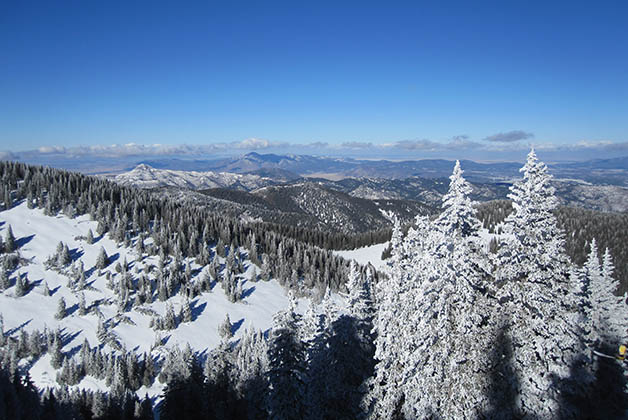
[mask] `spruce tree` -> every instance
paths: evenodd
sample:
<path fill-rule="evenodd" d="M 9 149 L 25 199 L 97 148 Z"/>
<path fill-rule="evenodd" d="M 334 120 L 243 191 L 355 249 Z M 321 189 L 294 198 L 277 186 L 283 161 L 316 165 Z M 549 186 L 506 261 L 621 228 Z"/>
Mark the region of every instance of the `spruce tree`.
<path fill-rule="evenodd" d="M 564 250 L 564 234 L 558 226 L 552 210 L 558 205 L 546 166 L 539 161 L 533 149 L 528 155 L 527 161 L 522 170 L 524 178 L 512 185 L 510 196 L 514 211 L 505 219 L 505 239 L 496 257 L 496 274 L 500 287 L 496 293 L 504 309 L 510 316 L 510 323 L 507 327 L 513 347 L 513 369 L 517 377 L 520 388 L 514 415 L 522 416 L 535 415 L 548 418 L 566 414 L 574 407 L 562 403 L 556 389 L 556 382 L 565 382 L 570 378 L 569 389 L 564 388 L 563 393 L 572 395 L 574 400 L 584 393 L 592 378 L 585 368 L 576 379 L 571 371 L 574 366 L 586 366 L 586 350 L 583 338 L 585 333 L 578 324 L 579 314 L 577 293 L 569 276 L 570 271 L 569 262 Z"/>
<path fill-rule="evenodd" d="M 9 253 L 13 252 L 17 249 L 17 245 L 15 237 L 13 233 L 11 225 L 8 225 L 7 229 L 5 234 L 4 247 L 5 252 Z"/>
<path fill-rule="evenodd" d="M 625 343 L 628 338 L 628 307 L 626 303 L 626 296 L 615 296 L 619 284 L 613 277 L 614 269 L 609 251 L 606 249 L 601 267 L 595 240 L 590 244 L 590 253 L 584 266 L 588 287 L 587 295 L 592 329 L 591 338 L 595 345 L 613 348 L 621 343 Z"/>
<path fill-rule="evenodd" d="M 17 297 L 21 297 L 27 294 L 30 288 L 30 286 L 27 275 L 26 273 L 23 274 L 18 272 L 17 276 L 16 277 L 15 292 L 15 296 Z"/>
<path fill-rule="evenodd" d="M 224 321 L 223 321 L 219 327 L 219 334 L 222 338 L 223 340 L 227 341 L 231 338 L 233 337 L 233 325 L 230 320 L 229 314 L 226 314 Z"/>
<path fill-rule="evenodd" d="M 267 411 L 270 418 L 285 419 L 302 419 L 305 413 L 304 388 L 305 356 L 305 348 L 300 339 L 299 328 L 300 317 L 295 311 L 295 300 L 291 298 L 290 308 L 277 314 L 274 319 L 269 341 L 268 354 L 269 365 L 267 375 L 267 380 L 269 384 L 269 389 L 266 400 Z"/>
<path fill-rule="evenodd" d="M 92 231 L 91 228 L 90 228 L 87 233 L 86 237 L 86 241 L 89 245 L 93 244 L 95 239 Z"/>
<path fill-rule="evenodd" d="M 402 415 L 408 418 L 427 418 L 433 416 L 447 418 L 477 418 L 488 404 L 486 393 L 489 384 L 487 351 L 492 333 L 491 306 L 485 293 L 486 285 L 485 257 L 475 243 L 479 222 L 469 199 L 470 187 L 463 177 L 460 165 L 456 161 L 448 193 L 443 198 L 443 211 L 433 225 L 419 218 L 416 231 L 410 231 L 405 239 L 393 234 L 391 280 L 380 287 L 381 301 L 375 326 L 378 336 L 376 340 L 376 374 L 370 385 L 370 391 L 365 401 L 369 416 L 373 418 L 391 418 Z"/>
<path fill-rule="evenodd" d="M 96 262 L 96 268 L 99 270 L 106 268 L 109 263 L 109 259 L 104 247 L 101 246 Z"/>
<path fill-rule="evenodd" d="M 55 318 L 59 320 L 60 320 L 66 317 L 66 304 L 65 300 L 62 296 L 58 301 L 58 305 L 57 310 L 55 314 Z"/>

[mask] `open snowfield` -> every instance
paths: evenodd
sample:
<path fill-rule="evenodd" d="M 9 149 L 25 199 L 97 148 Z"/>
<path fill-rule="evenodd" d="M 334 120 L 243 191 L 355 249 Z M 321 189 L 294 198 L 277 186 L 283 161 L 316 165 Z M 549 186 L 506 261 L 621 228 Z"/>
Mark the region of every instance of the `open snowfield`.
<path fill-rule="evenodd" d="M 106 321 L 111 320 L 119 313 L 116 295 L 107 286 L 106 273 L 110 272 L 114 281 L 122 276 L 113 269 L 117 263 L 127 260 L 134 279 L 146 272 L 149 265 L 157 266 L 157 258 L 144 256 L 138 263 L 138 253 L 133 246 L 129 248 L 121 247 L 107 237 L 97 237 L 91 246 L 83 239 L 90 228 L 96 234 L 97 223 L 90 220 L 89 216 L 82 216 L 72 219 L 62 215 L 52 217 L 44 215 L 41 209 L 28 209 L 25 203 L 0 213 L 0 235 L 4 238 L 9 224 L 17 240 L 20 256 L 28 262 L 11 276 L 11 287 L 0 293 L 0 312 L 4 319 L 4 331 L 17 338 L 21 329 L 28 331 L 60 328 L 65 340 L 64 353 L 76 351 L 86 338 L 92 347 L 100 345 L 96 333 L 100 315 Z M 243 286 L 245 298 L 240 302 L 230 303 L 219 284 L 210 291 L 191 300 L 193 322 L 181 323 L 175 330 L 154 332 L 149 326 L 151 316 L 139 312 L 134 308 L 124 313 L 131 322 L 115 322 L 112 331 L 126 349 L 137 353 L 150 352 L 156 340 L 161 338 L 165 347 L 191 345 L 192 349 L 200 352 L 216 347 L 220 341 L 218 328 L 228 313 L 235 330 L 234 340 L 238 339 L 247 327 L 264 330 L 270 327 L 275 313 L 287 307 L 288 301 L 285 291 L 275 280 L 254 282 L 246 281 Z M 78 312 L 80 293 L 68 287 L 69 276 L 44 268 L 44 261 L 54 253 L 60 240 L 69 247 L 73 262 L 82 261 L 86 272 L 86 288 L 83 292 L 88 307 L 98 301 L 102 301 L 97 306 L 102 315 L 93 310 L 81 317 Z M 50 365 L 49 356 L 45 355 L 35 362 L 30 370 L 34 383 L 41 388 L 56 386 L 56 372 Z M 24 297 L 15 297 L 15 279 L 18 272 L 27 274 L 32 287 Z M 100 276 L 94 267 L 101 245 L 112 261 Z M 88 376 L 77 386 L 89 389 L 106 389 L 104 382 Z M 66 300 L 68 316 L 60 320 L 54 319 L 60 297 Z M 166 302 L 157 301 L 142 307 L 164 316 L 166 309 Z M 168 299 L 177 314 L 184 298 L 178 294 Z M 153 396 L 161 391 L 160 385 L 150 389 L 142 388 L 137 394 L 143 396 L 146 391 Z M 245 264 L 246 272 L 238 277 L 248 279 L 255 267 L 247 260 Z M 202 275 L 202 267 L 193 264 L 194 278 Z M 48 284 L 51 296 L 44 296 L 44 281 Z M 163 352 L 163 347 L 156 347 L 151 354 L 158 355 Z M 107 351 L 115 351 L 107 345 L 100 344 Z"/>
<path fill-rule="evenodd" d="M 361 265 L 372 264 L 378 271 L 386 265 L 386 261 L 382 260 L 381 257 L 383 251 L 388 246 L 389 242 L 385 242 L 353 250 L 348 250 L 334 251 L 334 254 L 338 255 L 348 260 L 354 260 Z"/>

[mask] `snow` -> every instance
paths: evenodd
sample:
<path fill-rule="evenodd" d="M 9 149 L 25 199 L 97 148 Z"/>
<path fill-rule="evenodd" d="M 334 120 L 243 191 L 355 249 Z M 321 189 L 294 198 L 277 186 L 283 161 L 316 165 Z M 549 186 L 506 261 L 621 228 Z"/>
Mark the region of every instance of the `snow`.
<path fill-rule="evenodd" d="M 210 171 L 204 172 L 177 170 L 157 169 L 145 164 L 140 164 L 132 170 L 112 177 L 114 181 L 122 185 L 130 185 L 142 188 L 153 188 L 165 186 L 172 186 L 193 189 L 224 188 L 222 187 L 250 190 L 257 188 L 270 182 L 268 178 L 261 177 L 257 175 L 245 174 L 240 174 L 225 172 L 214 172 Z"/>
<path fill-rule="evenodd" d="M 332 251 L 337 255 L 349 260 L 354 260 L 361 265 L 371 264 L 378 270 L 382 268 L 386 265 L 386 261 L 381 259 L 382 252 L 389 246 L 389 242 L 382 243 L 352 250 L 346 250 Z"/>
<path fill-rule="evenodd" d="M 4 319 L 4 330 L 16 337 L 22 328 L 28 331 L 60 328 L 63 336 L 71 338 L 62 349 L 66 352 L 80 346 L 86 338 L 92 347 L 99 344 L 96 334 L 99 318 L 94 312 L 81 317 L 78 312 L 80 293 L 69 288 L 67 276 L 44 268 L 44 261 L 54 253 L 59 240 L 67 244 L 74 260 L 82 259 L 87 275 L 86 284 L 92 287 L 83 291 L 88 308 L 92 302 L 101 299 L 111 303 L 100 303 L 99 307 L 106 320 L 114 317 L 118 312 L 116 295 L 106 285 L 105 273 L 110 271 L 115 278 L 121 277 L 114 271 L 114 266 L 126 258 L 130 266 L 129 272 L 134 274 L 136 266 L 141 274 L 149 264 L 157 265 L 157 257 L 146 257 L 137 263 L 137 254 L 133 246 L 129 248 L 121 247 L 107 237 L 98 238 L 91 245 L 78 237 L 87 235 L 89 229 L 96 233 L 97 223 L 85 215 L 72 219 L 62 216 L 46 216 L 41 209 L 28 209 L 25 203 L 0 213 L 0 234 L 3 239 L 10 224 L 19 245 L 20 256 L 29 262 L 10 276 L 13 283 L 18 272 L 27 274 L 32 287 L 26 296 L 14 297 L 15 285 L 0 293 L 0 312 Z M 273 315 L 289 306 L 285 290 L 275 280 L 254 282 L 246 281 L 243 286 L 246 296 L 242 302 L 230 303 L 219 284 L 210 291 L 191 300 L 194 321 L 182 323 L 174 330 L 156 332 L 149 328 L 150 316 L 138 312 L 134 309 L 124 313 L 135 325 L 122 322 L 110 330 L 118 337 L 125 348 L 140 353 L 150 351 L 158 336 L 162 337 L 166 347 L 190 345 L 195 351 L 202 352 L 216 347 L 220 341 L 218 327 L 227 313 L 237 328 L 233 339 L 238 341 L 247 326 L 263 330 L 271 328 Z M 50 365 L 49 356 L 45 355 L 35 362 L 30 370 L 34 383 L 41 388 L 56 386 L 56 372 Z M 115 258 L 99 277 L 93 268 L 101 245 L 110 258 Z M 89 389 L 106 389 L 102 381 L 87 377 L 77 387 Z M 60 320 L 54 319 L 60 297 L 66 300 L 69 315 Z M 156 302 L 146 306 L 163 316 L 166 309 L 166 302 Z M 138 394 L 142 398 L 147 391 L 152 396 L 158 395 L 162 388 L 156 384 L 150 389 L 141 388 Z M 177 295 L 168 299 L 177 313 L 183 302 L 183 297 Z M 246 280 L 256 267 L 245 261 L 246 272 L 239 277 Z M 44 282 L 48 283 L 52 296 L 43 296 Z M 153 355 L 161 354 L 165 349 L 158 347 L 153 350 Z M 105 351 L 114 351 L 106 344 Z M 193 269 L 201 268 L 193 263 Z"/>

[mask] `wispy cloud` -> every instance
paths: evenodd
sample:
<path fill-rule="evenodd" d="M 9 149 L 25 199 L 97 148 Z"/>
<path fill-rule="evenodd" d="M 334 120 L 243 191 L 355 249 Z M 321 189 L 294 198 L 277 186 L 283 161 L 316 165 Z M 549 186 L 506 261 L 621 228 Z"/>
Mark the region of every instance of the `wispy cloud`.
<path fill-rule="evenodd" d="M 354 141 L 350 142 L 347 142 L 341 143 L 340 147 L 350 149 L 368 149 L 373 147 L 373 143 L 371 142 L 361 142 Z"/>
<path fill-rule="evenodd" d="M 277 142 L 272 142 L 268 140 L 264 139 L 254 138 L 248 138 L 238 142 L 231 143 L 233 146 L 239 149 L 247 149 L 252 150 L 267 149 L 273 147 L 279 147 L 286 144 L 284 144 Z"/>
<path fill-rule="evenodd" d="M 503 132 L 492 135 L 484 138 L 485 141 L 501 143 L 510 143 L 531 138 L 534 137 L 534 134 L 520 130 L 512 130 L 514 131 Z"/>

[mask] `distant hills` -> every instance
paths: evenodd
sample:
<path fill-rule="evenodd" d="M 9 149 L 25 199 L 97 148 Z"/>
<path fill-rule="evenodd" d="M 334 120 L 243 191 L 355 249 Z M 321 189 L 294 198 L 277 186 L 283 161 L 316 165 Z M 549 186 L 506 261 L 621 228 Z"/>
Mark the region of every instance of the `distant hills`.
<path fill-rule="evenodd" d="M 280 173 L 286 180 L 297 175 L 304 177 L 321 177 L 335 179 L 350 177 L 361 177 L 395 179 L 404 179 L 409 177 L 444 178 L 450 175 L 454 162 L 442 159 L 433 159 L 398 161 L 382 160 L 366 160 L 298 155 L 259 154 L 254 152 L 235 158 L 225 158 L 210 160 L 156 159 L 141 161 L 154 168 L 164 169 L 242 173 L 258 173 L 264 177 L 266 173 L 273 177 Z M 581 162 L 549 164 L 552 174 L 557 178 L 578 179 L 589 183 L 628 186 L 628 157 L 620 157 L 612 159 L 598 159 Z M 462 159 L 461 164 L 465 171 L 465 176 L 468 180 L 476 182 L 491 182 L 508 181 L 519 177 L 519 170 L 523 164 L 516 162 L 481 163 Z"/>

